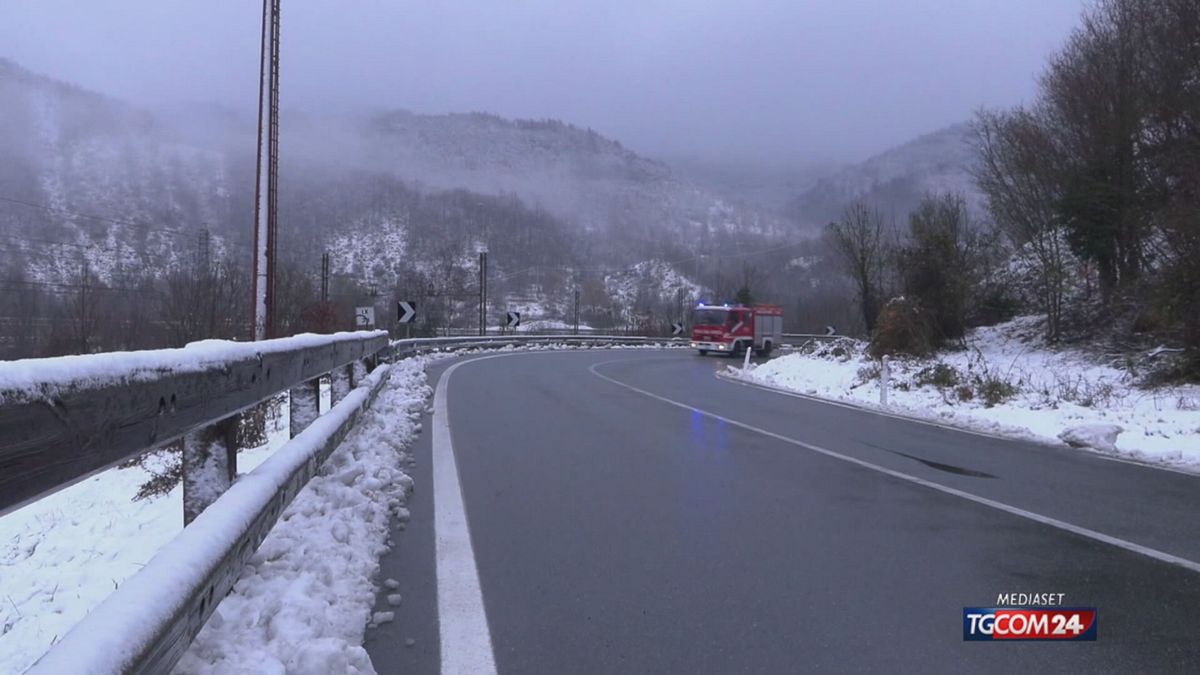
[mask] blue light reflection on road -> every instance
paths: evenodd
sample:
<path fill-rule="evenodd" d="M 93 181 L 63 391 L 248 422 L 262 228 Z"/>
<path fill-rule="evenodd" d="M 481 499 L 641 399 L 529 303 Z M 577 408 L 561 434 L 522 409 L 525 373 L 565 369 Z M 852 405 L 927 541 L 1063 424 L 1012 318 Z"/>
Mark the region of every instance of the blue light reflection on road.
<path fill-rule="evenodd" d="M 690 413 L 690 435 L 693 448 L 697 450 L 718 450 L 723 454 L 728 451 L 728 425 L 725 421 L 708 417 L 693 409 Z"/>

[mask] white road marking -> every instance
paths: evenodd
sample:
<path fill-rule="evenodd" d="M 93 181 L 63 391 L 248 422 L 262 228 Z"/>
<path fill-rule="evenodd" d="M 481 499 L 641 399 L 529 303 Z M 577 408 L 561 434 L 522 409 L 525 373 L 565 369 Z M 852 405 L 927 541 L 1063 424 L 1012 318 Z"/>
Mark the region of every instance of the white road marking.
<path fill-rule="evenodd" d="M 503 355 L 493 355 L 460 362 L 449 367 L 440 377 L 434 394 L 432 449 L 432 467 L 435 526 L 437 593 L 438 602 L 441 669 L 442 674 L 496 674 L 494 655 L 458 472 L 451 438 L 447 399 L 447 392 L 451 376 L 456 369 L 466 364 Z"/>
<path fill-rule="evenodd" d="M 1200 563 L 1083 527 L 950 487 L 782 435 L 722 416 L 633 386 L 600 373 L 596 368 L 618 361 L 609 361 L 594 364 L 588 368 L 590 372 L 601 379 L 662 402 L 683 409 L 820 454 L 947 494 L 1049 526 L 1196 572 L 1200 572 Z"/>

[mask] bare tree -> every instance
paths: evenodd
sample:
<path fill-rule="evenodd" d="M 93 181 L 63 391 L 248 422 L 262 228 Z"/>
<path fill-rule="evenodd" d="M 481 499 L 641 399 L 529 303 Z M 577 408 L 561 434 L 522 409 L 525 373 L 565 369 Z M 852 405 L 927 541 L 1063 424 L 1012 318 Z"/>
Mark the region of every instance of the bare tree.
<path fill-rule="evenodd" d="M 975 180 L 987 198 L 991 216 L 1018 249 L 1025 248 L 1031 251 L 1037 264 L 1036 294 L 1039 307 L 1046 318 L 1046 338 L 1052 342 L 1060 338 L 1066 282 L 1066 260 L 1068 255 L 1065 233 L 1056 209 L 1060 191 L 1057 155 L 1054 145 L 1033 113 L 1019 108 L 1009 113 L 979 112 L 975 125 L 975 143 L 979 160 L 975 170 Z"/>
<path fill-rule="evenodd" d="M 841 259 L 845 270 L 855 283 L 865 327 L 868 333 L 872 333 L 881 306 L 883 291 L 883 276 L 887 258 L 887 250 L 885 222 L 880 212 L 862 202 L 855 202 L 847 206 L 841 221 L 831 223 L 827 228 L 827 235 L 834 249 Z"/>
<path fill-rule="evenodd" d="M 973 290 L 977 287 L 985 258 L 985 243 L 968 211 L 963 197 L 955 193 L 926 196 L 909 216 L 909 229 L 907 241 L 899 250 L 898 262 L 904 295 L 916 298 L 931 320 L 931 334 L 936 342 L 959 339 L 966 333 L 968 310 Z"/>
<path fill-rule="evenodd" d="M 73 292 L 69 298 L 66 307 L 67 321 L 70 339 L 70 352 L 82 354 L 90 353 L 98 347 L 96 338 L 99 330 L 102 311 L 100 305 L 100 283 L 92 272 L 87 261 L 80 261 L 80 269 Z"/>
<path fill-rule="evenodd" d="M 216 338 L 227 339 L 239 337 L 241 333 L 242 317 L 246 316 L 249 295 L 248 276 L 227 264 L 218 264 L 190 270 L 175 270 L 161 282 L 160 301 L 160 315 L 166 327 L 168 341 L 175 346 L 202 339 Z"/>

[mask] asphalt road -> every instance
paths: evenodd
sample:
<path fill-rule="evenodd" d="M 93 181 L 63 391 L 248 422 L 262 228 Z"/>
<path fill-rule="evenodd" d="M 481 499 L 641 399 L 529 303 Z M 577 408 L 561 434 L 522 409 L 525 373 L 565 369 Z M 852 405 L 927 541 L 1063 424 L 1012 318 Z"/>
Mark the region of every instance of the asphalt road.
<path fill-rule="evenodd" d="M 730 361 L 681 351 L 515 353 L 464 363 L 450 375 L 446 398 L 454 457 L 482 599 L 479 609 L 496 669 L 500 673 L 1090 672 L 1200 672 L 1200 564 L 1200 477 L 1108 460 L 1085 452 L 985 437 L 774 393 L 715 378 Z M 400 579 L 405 599 L 394 622 L 368 631 L 367 648 L 380 674 L 440 672 L 439 642 L 470 609 L 439 612 L 435 510 L 453 503 L 455 489 L 433 495 L 433 416 L 427 415 L 416 453 L 413 518 L 382 562 L 384 576 Z M 995 605 L 1000 592 L 1062 592 L 1068 605 L 1099 608 L 1099 641 L 1091 643 L 963 643 L 962 608 Z M 432 385 L 448 365 L 430 369 Z"/>

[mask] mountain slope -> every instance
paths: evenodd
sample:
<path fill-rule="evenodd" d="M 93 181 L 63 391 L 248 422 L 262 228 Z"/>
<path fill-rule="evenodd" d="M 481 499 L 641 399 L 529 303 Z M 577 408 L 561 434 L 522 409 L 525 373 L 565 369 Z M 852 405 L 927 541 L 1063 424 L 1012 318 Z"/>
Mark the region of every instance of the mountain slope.
<path fill-rule="evenodd" d="M 478 247 L 489 246 L 498 306 L 505 295 L 539 298 L 558 308 L 571 285 L 611 276 L 645 261 L 706 258 L 734 269 L 741 262 L 720 257 L 730 251 L 767 249 L 789 233 L 779 217 L 735 204 L 676 176 L 666 165 L 643 157 L 594 132 L 555 121 L 512 121 L 486 114 L 426 115 L 398 112 L 369 116 L 317 117 L 285 109 L 281 123 L 279 254 L 290 279 L 316 277 L 323 251 L 332 252 L 335 282 L 380 293 L 443 298 L 448 322 L 455 313 L 450 297 L 470 292 Z M 11 288 L 35 288 L 66 298 L 86 278 L 129 294 L 126 305 L 155 293 L 151 286 L 172 271 L 190 272 L 197 261 L 221 262 L 240 276 L 249 264 L 253 213 L 254 131 L 247 115 L 210 106 L 151 112 L 0 62 L 0 254 L 0 271 Z M 679 271 L 656 263 L 637 275 L 642 307 L 675 305 Z M 620 318 L 629 289 L 623 283 L 621 292 L 591 303 Z M 709 278 L 722 278 L 708 269 L 693 269 Z"/>
<path fill-rule="evenodd" d="M 691 241 L 699 235 L 781 236 L 788 227 L 783 220 L 764 211 L 742 207 L 674 175 L 667 165 L 641 156 L 591 130 L 552 120 L 508 120 L 487 114 L 419 115 L 402 110 L 370 118 L 362 137 L 368 148 L 366 155 L 370 167 L 388 171 L 405 180 L 443 188 L 460 187 L 487 194 L 514 194 L 555 214 L 585 233 L 600 233 L 623 240 L 626 246 L 613 246 L 613 254 L 631 261 L 643 254 L 646 246 L 666 246 L 677 241 Z"/>
<path fill-rule="evenodd" d="M 971 168 L 975 159 L 970 140 L 969 124 L 961 123 L 927 134 L 821 179 L 791 202 L 786 211 L 804 225 L 819 226 L 839 218 L 848 202 L 862 199 L 886 213 L 894 213 L 898 220 L 903 220 L 927 193 L 952 191 L 962 193 L 972 209 L 982 211 L 983 199 L 971 176 Z"/>
<path fill-rule="evenodd" d="M 178 260 L 180 237 L 192 237 L 198 223 L 220 223 L 233 217 L 228 163 L 222 153 L 177 142 L 153 116 L 114 100 L 27 71 L 0 59 L 0 153 L 6 160 L 0 164 L 0 226 L 7 260 L 20 262 L 35 278 L 60 278 L 77 274 L 83 261 L 89 261 L 92 269 L 110 277 L 122 269 L 169 267 Z"/>

